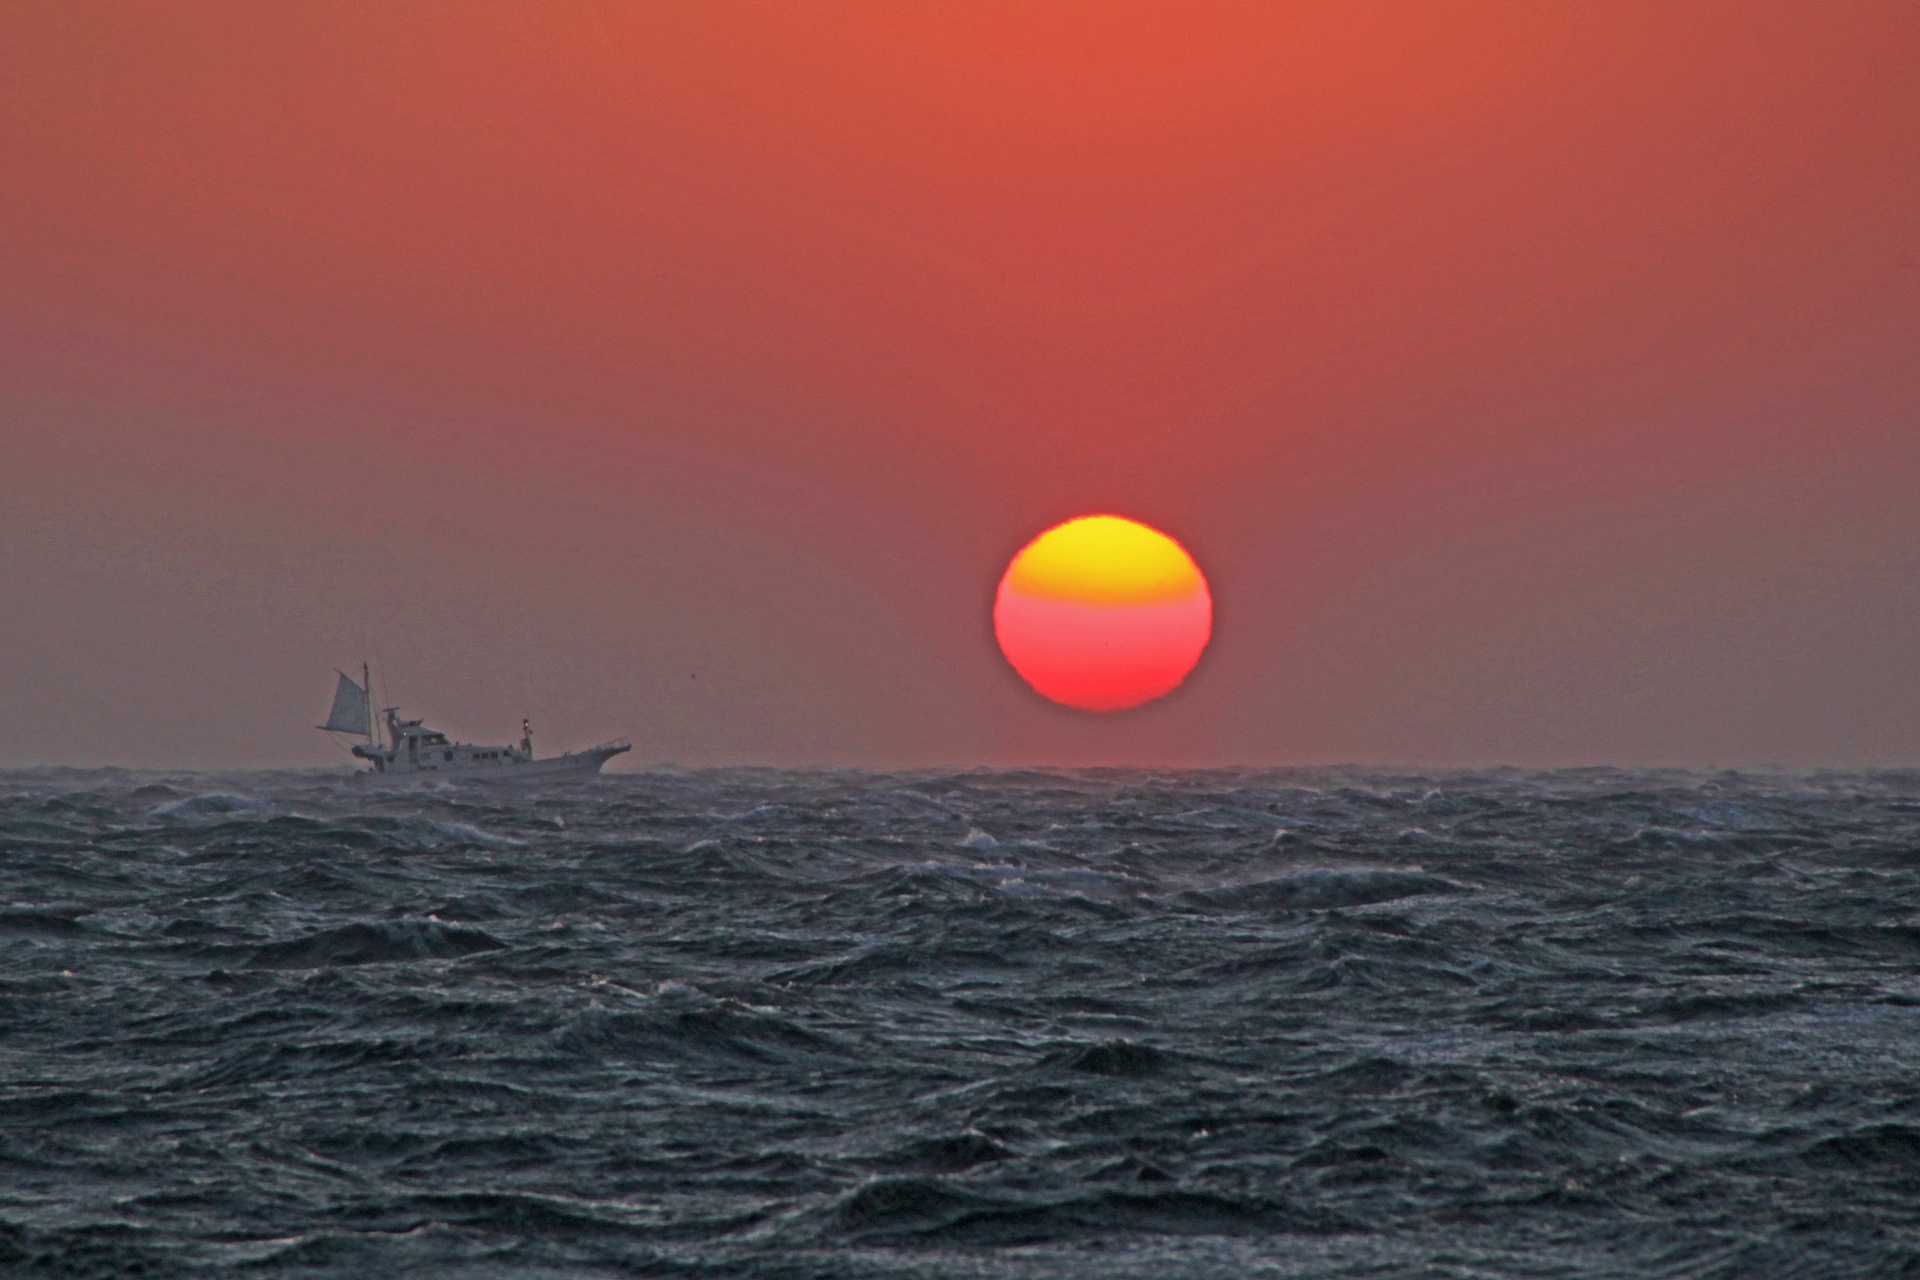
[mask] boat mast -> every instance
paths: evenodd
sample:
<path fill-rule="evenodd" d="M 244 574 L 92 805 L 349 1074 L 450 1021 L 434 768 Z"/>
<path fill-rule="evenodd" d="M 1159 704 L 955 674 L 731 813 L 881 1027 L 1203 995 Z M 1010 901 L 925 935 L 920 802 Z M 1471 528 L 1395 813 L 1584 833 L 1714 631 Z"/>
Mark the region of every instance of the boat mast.
<path fill-rule="evenodd" d="M 367 713 L 367 734 L 370 746 L 377 747 L 376 725 L 373 716 L 373 701 L 371 693 L 370 666 L 363 660 L 363 690 Z"/>

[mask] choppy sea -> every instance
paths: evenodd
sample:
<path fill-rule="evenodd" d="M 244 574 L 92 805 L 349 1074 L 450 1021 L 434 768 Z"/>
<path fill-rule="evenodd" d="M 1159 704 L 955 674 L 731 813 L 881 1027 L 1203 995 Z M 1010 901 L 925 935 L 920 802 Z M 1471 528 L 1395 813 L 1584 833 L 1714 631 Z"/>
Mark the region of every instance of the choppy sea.
<path fill-rule="evenodd" d="M 547 1277 L 1867 1277 L 1920 1275 L 1920 773 L 1206 771 L 642 772 L 554 790 L 367 791 L 338 776 L 37 770 L 0 773 L 0 1274 L 28 1276 Z"/>

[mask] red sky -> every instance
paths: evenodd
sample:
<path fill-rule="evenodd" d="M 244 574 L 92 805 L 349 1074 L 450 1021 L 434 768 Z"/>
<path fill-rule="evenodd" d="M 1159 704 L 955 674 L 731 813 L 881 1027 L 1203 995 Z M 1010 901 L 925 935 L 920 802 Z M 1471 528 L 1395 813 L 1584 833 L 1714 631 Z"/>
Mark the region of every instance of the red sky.
<path fill-rule="evenodd" d="M 1477 4 L 135 4 L 12 6 L 0 20 L 0 545 L 0 762 L 269 763 L 333 760 L 317 732 L 334 668 L 374 656 L 394 697 L 465 737 L 502 741 L 530 713 L 554 747 L 627 731 L 639 762 L 1852 762 L 1920 759 L 1920 12 L 1909 3 Z M 1045 705 L 1004 666 L 991 639 L 992 592 L 1009 555 L 1046 526 L 1087 511 L 1119 511 L 1174 533 L 1206 569 L 1217 609 L 1214 646 L 1180 693 L 1143 711 L 1096 719 Z"/>

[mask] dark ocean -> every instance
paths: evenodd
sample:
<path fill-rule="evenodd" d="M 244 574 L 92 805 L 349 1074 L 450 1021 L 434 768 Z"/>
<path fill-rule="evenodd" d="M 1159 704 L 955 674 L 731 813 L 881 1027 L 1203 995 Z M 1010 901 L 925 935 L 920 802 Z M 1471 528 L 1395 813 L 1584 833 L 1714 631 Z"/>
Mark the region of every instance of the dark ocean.
<path fill-rule="evenodd" d="M 1866 1277 L 1920 1274 L 1920 773 L 1247 771 L 643 772 L 552 790 L 369 792 L 338 776 L 35 770 L 0 775 L 0 1274 L 25 1276 L 520 1277 Z"/>

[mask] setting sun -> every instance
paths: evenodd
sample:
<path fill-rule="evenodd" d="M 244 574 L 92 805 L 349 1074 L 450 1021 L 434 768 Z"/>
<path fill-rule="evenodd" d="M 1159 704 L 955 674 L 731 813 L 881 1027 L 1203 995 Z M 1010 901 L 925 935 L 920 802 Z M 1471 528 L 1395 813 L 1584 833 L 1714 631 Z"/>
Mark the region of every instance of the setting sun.
<path fill-rule="evenodd" d="M 1110 514 L 1072 519 L 1041 534 L 1014 557 L 1000 583 L 994 610 L 995 635 L 1007 660 L 1035 691 L 1058 703 L 1086 711 L 1117 711 L 1151 702 L 1178 687 L 1197 662 L 1211 636 L 1212 600 L 1204 575 L 1179 543 L 1146 525 Z"/>

